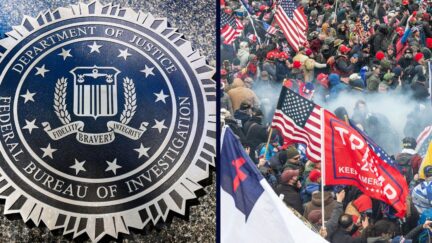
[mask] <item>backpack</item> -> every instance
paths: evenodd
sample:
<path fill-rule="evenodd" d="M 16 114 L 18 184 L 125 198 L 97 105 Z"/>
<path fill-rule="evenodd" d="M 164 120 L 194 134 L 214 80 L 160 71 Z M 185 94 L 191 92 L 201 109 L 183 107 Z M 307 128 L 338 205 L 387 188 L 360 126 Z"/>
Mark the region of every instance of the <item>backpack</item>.
<path fill-rule="evenodd" d="M 411 164 L 411 160 L 413 157 L 413 155 L 406 153 L 401 153 L 396 156 L 395 162 L 398 164 L 400 172 L 402 173 L 408 182 L 410 182 L 413 178 L 413 170 Z"/>

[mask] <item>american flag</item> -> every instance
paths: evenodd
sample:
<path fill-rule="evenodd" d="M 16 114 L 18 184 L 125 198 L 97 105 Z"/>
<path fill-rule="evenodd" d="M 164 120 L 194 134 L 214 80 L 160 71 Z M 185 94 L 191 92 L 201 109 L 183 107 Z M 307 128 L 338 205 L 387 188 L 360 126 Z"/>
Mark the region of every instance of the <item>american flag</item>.
<path fill-rule="evenodd" d="M 221 16 L 221 25 L 222 29 L 221 30 L 221 34 L 224 39 L 224 44 L 231 45 L 235 40 L 238 36 L 240 36 L 244 28 L 244 27 L 240 20 L 231 15 L 229 15 L 222 11 Z"/>
<path fill-rule="evenodd" d="M 265 22 L 263 22 L 263 26 L 267 33 L 271 34 L 272 35 L 276 34 L 278 30 L 278 29 L 273 26 L 268 24 Z"/>
<path fill-rule="evenodd" d="M 289 89 L 283 86 L 281 93 L 272 123 L 272 127 L 278 129 L 286 139 L 307 145 L 306 151 L 307 157 L 313 161 L 320 161 L 322 149 L 321 146 L 322 131 L 321 127 L 322 125 L 323 115 L 321 107 L 308 100 Z"/>
<path fill-rule="evenodd" d="M 420 134 L 417 138 L 416 143 L 417 141 L 416 152 L 422 157 L 424 157 L 427 151 L 429 144 L 432 140 L 432 126 L 427 126 Z"/>
<path fill-rule="evenodd" d="M 297 52 L 300 46 L 307 41 L 306 35 L 308 27 L 308 23 L 307 18 L 301 9 L 297 8 L 293 0 L 281 0 L 277 8 L 275 15 L 275 19 L 282 30 L 286 39 L 293 49 Z"/>

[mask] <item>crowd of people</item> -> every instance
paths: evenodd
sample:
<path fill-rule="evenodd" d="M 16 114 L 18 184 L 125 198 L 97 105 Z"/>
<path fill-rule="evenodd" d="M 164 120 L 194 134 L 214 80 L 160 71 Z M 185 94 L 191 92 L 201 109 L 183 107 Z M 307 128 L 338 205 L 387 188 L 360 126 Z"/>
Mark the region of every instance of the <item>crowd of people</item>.
<path fill-rule="evenodd" d="M 282 194 L 284 202 L 299 213 L 313 225 L 314 229 L 330 242 L 429 242 L 432 238 L 432 166 L 426 166 L 423 171 L 426 179 L 419 179 L 420 164 L 426 154 L 417 150 L 417 137 L 428 126 L 432 125 L 430 87 L 430 61 L 432 57 L 432 31 L 431 27 L 432 1 L 404 0 L 355 1 L 339 0 L 317 0 L 301 1 L 296 3 L 308 20 L 307 40 L 296 51 L 289 44 L 274 18 L 279 1 L 265 0 L 233 1 L 225 0 L 220 12 L 239 19 L 244 29 L 232 44 L 221 42 L 221 115 L 224 123 L 234 131 L 259 169 L 278 195 Z M 362 130 L 390 155 L 410 186 L 406 215 L 402 218 L 395 217 L 395 211 L 391 206 L 364 194 L 357 187 L 341 185 L 321 187 L 321 163 L 314 163 L 307 158 L 304 144 L 289 143 L 275 130 L 269 128 L 282 85 L 288 87 L 304 97 L 327 108 L 338 107 L 332 110 L 340 119 L 350 122 Z M 401 118 L 392 120 L 373 109 L 381 104 L 368 102 L 387 98 L 394 97 L 408 102 L 409 112 L 399 110 L 398 103 L 386 108 Z M 356 100 L 354 107 L 346 107 L 343 97 L 350 97 Z M 403 129 L 394 129 L 394 124 L 404 121 Z M 276 33 L 267 32 L 269 26 L 276 28 Z M 321 207 L 324 207 L 325 218 L 323 223 Z"/>

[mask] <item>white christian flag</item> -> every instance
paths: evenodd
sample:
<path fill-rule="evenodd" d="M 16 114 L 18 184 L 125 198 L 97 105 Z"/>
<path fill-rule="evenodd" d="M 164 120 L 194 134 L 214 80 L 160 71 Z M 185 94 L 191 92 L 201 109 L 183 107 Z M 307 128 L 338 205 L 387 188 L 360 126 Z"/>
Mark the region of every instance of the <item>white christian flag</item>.
<path fill-rule="evenodd" d="M 221 221 L 220 235 L 221 242 L 245 242 L 252 243 L 279 242 L 302 243 L 311 242 L 318 243 L 327 241 L 307 227 L 283 202 L 276 194 L 261 174 L 245 152 L 239 141 L 235 137 L 232 131 L 228 128 L 224 128 L 222 135 L 222 145 L 220 162 L 221 174 L 220 186 L 221 184 L 220 197 L 221 209 L 220 213 Z"/>

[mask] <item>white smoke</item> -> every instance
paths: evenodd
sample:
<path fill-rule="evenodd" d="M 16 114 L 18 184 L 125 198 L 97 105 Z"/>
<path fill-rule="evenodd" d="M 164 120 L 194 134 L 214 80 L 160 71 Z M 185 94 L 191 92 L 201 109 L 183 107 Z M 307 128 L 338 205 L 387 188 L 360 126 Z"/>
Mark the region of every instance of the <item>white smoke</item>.
<path fill-rule="evenodd" d="M 404 130 L 407 120 L 407 116 L 417 107 L 419 107 L 419 102 L 411 99 L 411 93 L 399 94 L 400 93 L 390 91 L 390 93 L 372 93 L 368 94 L 357 92 L 342 92 L 337 98 L 331 102 L 324 102 L 319 100 L 319 94 L 313 101 L 333 113 L 337 107 L 344 107 L 347 111 L 350 118 L 353 114 L 355 105 L 359 100 L 365 101 L 368 109 L 368 112 L 374 114 L 380 114 L 386 117 L 390 123 L 391 128 L 396 131 L 398 135 L 398 141 L 393 142 L 402 150 L 402 144 L 401 140 L 405 137 Z M 254 90 L 261 101 L 261 108 L 264 112 L 265 116 L 265 122 L 271 122 L 272 116 L 274 113 L 274 108 L 276 107 L 280 93 L 281 85 L 273 85 L 275 86 L 263 85 L 255 85 Z M 429 120 L 419 122 L 422 124 L 432 125 Z M 430 109 L 427 109 L 423 112 L 430 112 Z M 428 108 L 430 108 L 430 103 L 428 103 Z"/>

